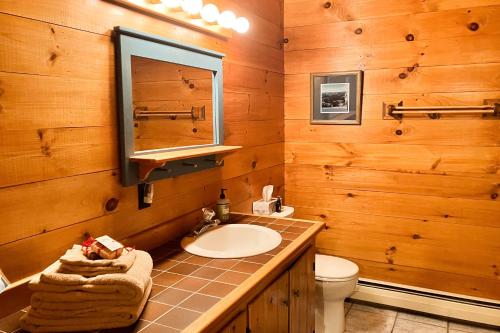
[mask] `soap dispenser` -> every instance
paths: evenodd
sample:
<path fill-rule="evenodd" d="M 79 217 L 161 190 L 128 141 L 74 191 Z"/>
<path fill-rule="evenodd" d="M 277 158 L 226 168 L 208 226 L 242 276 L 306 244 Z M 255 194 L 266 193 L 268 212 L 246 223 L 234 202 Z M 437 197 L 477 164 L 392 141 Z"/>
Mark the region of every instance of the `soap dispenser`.
<path fill-rule="evenodd" d="M 228 222 L 230 217 L 230 202 L 228 198 L 227 200 L 225 193 L 223 192 L 227 190 L 227 189 L 222 188 L 221 190 L 220 197 L 216 204 L 216 213 L 219 220 L 224 223 L 224 222 Z"/>

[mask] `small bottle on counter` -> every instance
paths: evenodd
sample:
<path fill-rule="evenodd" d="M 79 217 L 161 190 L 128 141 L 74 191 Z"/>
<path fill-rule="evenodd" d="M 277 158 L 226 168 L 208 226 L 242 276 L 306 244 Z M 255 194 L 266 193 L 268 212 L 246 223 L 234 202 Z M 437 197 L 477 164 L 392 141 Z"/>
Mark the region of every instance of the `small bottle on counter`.
<path fill-rule="evenodd" d="M 221 189 L 220 197 L 216 204 L 216 213 L 219 220 L 224 223 L 229 221 L 230 215 L 230 203 L 229 199 L 226 198 L 224 191 L 228 190 L 226 189 Z"/>
<path fill-rule="evenodd" d="M 279 213 L 282 211 L 282 200 L 280 196 L 277 197 L 276 208 L 276 212 Z"/>

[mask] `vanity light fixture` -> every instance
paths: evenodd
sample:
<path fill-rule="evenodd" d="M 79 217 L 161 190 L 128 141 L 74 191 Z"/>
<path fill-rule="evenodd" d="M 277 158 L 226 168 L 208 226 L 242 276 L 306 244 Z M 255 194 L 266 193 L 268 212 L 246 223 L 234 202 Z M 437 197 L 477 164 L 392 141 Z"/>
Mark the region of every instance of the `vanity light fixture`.
<path fill-rule="evenodd" d="M 195 29 L 214 34 L 228 38 L 232 36 L 233 31 L 242 34 L 247 32 L 250 27 L 250 21 L 245 17 L 238 17 L 233 11 L 229 10 L 220 11 L 216 5 L 211 3 L 204 4 L 202 0 L 103 0 L 103 1 L 115 3 L 138 11 L 188 26 Z"/>
<path fill-rule="evenodd" d="M 192 16 L 199 14 L 203 6 L 203 1 L 201 0 L 183 0 L 182 3 L 181 7 L 183 11 Z"/>
<path fill-rule="evenodd" d="M 249 30 L 250 24 L 248 20 L 244 17 L 239 17 L 234 21 L 233 28 L 235 31 L 241 34 L 245 33 Z"/>
<path fill-rule="evenodd" d="M 226 10 L 221 13 L 218 18 L 217 23 L 224 28 L 232 28 L 234 23 L 236 19 L 236 15 L 231 11 L 230 10 Z"/>
<path fill-rule="evenodd" d="M 208 4 L 204 5 L 201 11 L 201 15 L 202 19 L 209 23 L 214 23 L 218 20 L 219 16 L 219 10 L 216 5 L 212 4 Z"/>
<path fill-rule="evenodd" d="M 162 0 L 161 2 L 169 9 L 176 9 L 182 6 L 182 0 Z"/>

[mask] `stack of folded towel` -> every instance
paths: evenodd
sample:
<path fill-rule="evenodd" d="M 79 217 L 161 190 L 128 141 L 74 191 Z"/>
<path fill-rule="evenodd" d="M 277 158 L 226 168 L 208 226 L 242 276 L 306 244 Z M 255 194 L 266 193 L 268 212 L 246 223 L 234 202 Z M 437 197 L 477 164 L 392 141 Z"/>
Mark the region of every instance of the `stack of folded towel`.
<path fill-rule="evenodd" d="M 29 285 L 34 292 L 31 299 L 31 308 L 20 320 L 22 329 L 32 332 L 59 332 L 82 331 L 129 326 L 138 319 L 146 303 L 150 293 L 152 284 L 150 276 L 153 264 L 151 257 L 148 253 L 139 250 L 125 251 L 119 258 L 110 260 L 89 260 L 82 253 L 80 246 L 75 245 L 72 249 L 68 250 L 66 254 L 46 269 L 36 278 L 31 281 Z"/>

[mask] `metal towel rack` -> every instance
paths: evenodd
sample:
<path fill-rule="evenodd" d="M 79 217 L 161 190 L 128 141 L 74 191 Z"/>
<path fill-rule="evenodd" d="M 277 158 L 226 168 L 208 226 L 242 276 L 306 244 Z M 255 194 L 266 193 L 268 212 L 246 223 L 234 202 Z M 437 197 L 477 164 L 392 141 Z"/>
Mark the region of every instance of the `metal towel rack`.
<path fill-rule="evenodd" d="M 402 119 L 404 114 L 423 114 L 432 119 L 439 119 L 441 114 L 481 114 L 485 116 L 491 115 L 495 117 L 500 115 L 500 103 L 486 104 L 477 106 L 403 106 L 403 101 L 398 103 L 384 103 L 383 105 L 384 119 Z"/>
<path fill-rule="evenodd" d="M 147 110 L 147 107 L 139 107 L 134 110 L 134 117 L 137 119 L 141 118 L 158 117 L 164 117 L 172 119 L 170 120 L 182 119 L 205 120 L 205 106 L 197 107 L 193 107 L 188 111 L 151 111 Z"/>

